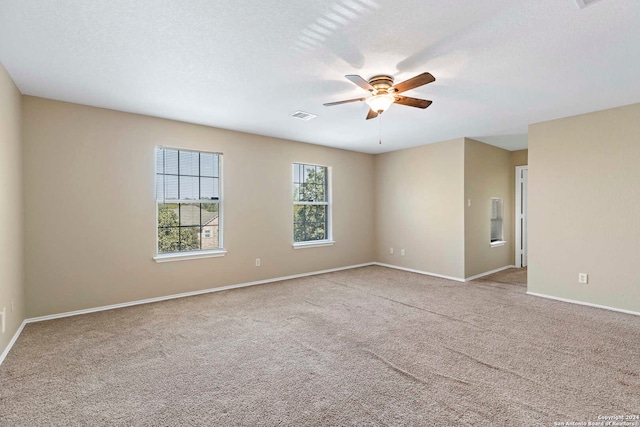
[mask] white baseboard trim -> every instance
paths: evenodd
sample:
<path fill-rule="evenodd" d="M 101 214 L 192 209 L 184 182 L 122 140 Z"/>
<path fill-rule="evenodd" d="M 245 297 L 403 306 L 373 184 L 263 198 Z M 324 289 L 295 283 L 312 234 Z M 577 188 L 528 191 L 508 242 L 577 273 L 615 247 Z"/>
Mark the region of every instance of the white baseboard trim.
<path fill-rule="evenodd" d="M 500 268 L 482 273 L 469 277 L 465 278 L 466 282 L 470 281 L 489 275 L 502 271 L 512 268 L 516 268 L 515 265 L 509 265 Z"/>
<path fill-rule="evenodd" d="M 5 349 L 0 356 L 0 365 L 2 364 L 11 349 L 17 340 L 27 322 L 28 321 L 24 320 L 10 341 Z"/>
<path fill-rule="evenodd" d="M 374 262 L 372 264 L 384 267 L 396 269 L 415 273 L 419 274 L 432 276 L 460 282 L 466 282 L 495 273 L 511 268 L 515 268 L 515 265 L 510 265 L 476 275 L 466 278 L 462 278 L 438 274 L 415 269 L 408 268 L 384 263 Z"/>
<path fill-rule="evenodd" d="M 437 277 L 460 282 L 465 282 L 466 279 L 449 276 L 442 275 L 434 273 L 419 270 L 408 268 L 387 264 L 376 262 L 371 264 L 376 265 L 389 268 L 401 270 L 419 274 Z"/>
<path fill-rule="evenodd" d="M 25 323 L 31 323 L 44 321 L 79 315 L 120 308 L 157 302 L 173 299 L 187 297 L 216 292 L 240 288 L 293 279 L 322 274 L 363 267 L 372 265 L 375 263 L 365 263 L 354 265 L 324 270 L 281 277 L 262 280 L 201 290 L 146 299 L 110 305 L 55 314 L 25 319 Z"/>
<path fill-rule="evenodd" d="M 579 301 L 558 297 L 542 294 L 527 291 L 526 294 L 533 296 L 538 297 L 555 300 L 568 303 L 580 305 L 612 311 L 619 312 L 632 315 L 640 316 L 640 312 L 638 312 L 606 306 L 595 304 Z"/>

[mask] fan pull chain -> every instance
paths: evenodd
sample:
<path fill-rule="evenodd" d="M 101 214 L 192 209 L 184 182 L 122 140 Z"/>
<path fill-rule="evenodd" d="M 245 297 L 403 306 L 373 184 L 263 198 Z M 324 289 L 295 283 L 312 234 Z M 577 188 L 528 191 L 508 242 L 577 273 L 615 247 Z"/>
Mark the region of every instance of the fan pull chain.
<path fill-rule="evenodd" d="M 381 146 L 382 142 L 381 140 L 382 132 L 382 114 L 379 114 L 379 143 Z"/>

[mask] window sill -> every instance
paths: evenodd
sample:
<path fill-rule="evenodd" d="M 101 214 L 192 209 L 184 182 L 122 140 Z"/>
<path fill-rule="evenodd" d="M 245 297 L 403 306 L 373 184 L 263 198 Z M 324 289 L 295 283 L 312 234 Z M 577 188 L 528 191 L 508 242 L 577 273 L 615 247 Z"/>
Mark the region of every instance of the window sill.
<path fill-rule="evenodd" d="M 490 244 L 492 248 L 495 247 L 503 246 L 508 242 L 504 241 L 494 241 L 496 242 L 491 242 Z"/>
<path fill-rule="evenodd" d="M 227 251 L 220 249 L 221 250 L 203 251 L 193 252 L 175 253 L 158 255 L 153 258 L 156 263 L 170 262 L 173 261 L 189 260 L 202 258 L 221 257 L 226 255 Z"/>
<path fill-rule="evenodd" d="M 335 245 L 335 241 L 329 240 L 318 240 L 320 241 L 304 242 L 298 242 L 293 244 L 293 248 L 296 249 L 300 249 L 316 247 L 331 246 Z"/>

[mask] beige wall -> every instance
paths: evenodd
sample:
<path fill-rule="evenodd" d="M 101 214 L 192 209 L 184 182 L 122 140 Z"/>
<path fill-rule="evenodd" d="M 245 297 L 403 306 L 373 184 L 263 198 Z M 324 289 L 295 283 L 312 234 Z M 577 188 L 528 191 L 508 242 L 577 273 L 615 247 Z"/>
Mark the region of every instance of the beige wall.
<path fill-rule="evenodd" d="M 528 290 L 532 292 L 579 301 L 640 312 L 640 279 L 637 271 L 640 247 L 640 103 L 628 106 L 532 125 L 529 129 L 529 258 Z M 589 284 L 578 284 L 578 273 L 589 273 Z"/>
<path fill-rule="evenodd" d="M 0 354 L 4 351 L 25 318 L 24 301 L 23 258 L 23 207 L 22 148 L 20 131 L 21 127 L 21 95 L 1 63 L 0 65 L 0 199 L 2 203 L 0 214 L 0 310 L 6 306 L 6 328 L 4 334 L 0 334 Z"/>
<path fill-rule="evenodd" d="M 26 285 L 28 316 L 32 317 L 185 292 L 370 262 L 374 259 L 373 196 L 373 156 L 364 154 L 131 114 L 24 96 L 23 109 L 25 155 L 26 227 Z M 225 257 L 163 263 L 154 263 L 156 238 L 154 188 L 154 149 L 155 145 L 223 152 L 224 234 Z M 336 246 L 293 250 L 292 245 L 292 162 L 301 162 L 331 166 L 333 182 L 333 231 Z M 255 268 L 255 259 L 259 257 L 263 266 Z"/>
<path fill-rule="evenodd" d="M 513 188 L 513 183 L 515 176 L 512 170 L 511 152 L 481 142 L 466 138 L 464 148 L 464 188 L 465 210 L 464 230 L 465 246 L 465 277 L 473 276 L 514 264 L 514 252 L 511 213 L 514 209 Z M 503 199 L 503 233 L 506 244 L 492 248 L 490 244 L 491 230 L 490 224 L 491 212 L 491 201 L 493 197 Z"/>
<path fill-rule="evenodd" d="M 528 148 L 523 150 L 511 151 L 510 154 L 511 162 L 513 169 L 517 166 L 524 166 L 528 165 Z"/>
<path fill-rule="evenodd" d="M 463 208 L 464 190 L 464 139 L 459 139 L 382 154 L 375 156 L 375 173 L 376 205 L 375 209 L 376 231 L 376 261 L 451 277 L 464 278 L 464 212 Z M 394 247 L 394 255 L 389 253 L 389 247 Z M 405 249 L 407 255 L 401 256 L 401 249 Z"/>

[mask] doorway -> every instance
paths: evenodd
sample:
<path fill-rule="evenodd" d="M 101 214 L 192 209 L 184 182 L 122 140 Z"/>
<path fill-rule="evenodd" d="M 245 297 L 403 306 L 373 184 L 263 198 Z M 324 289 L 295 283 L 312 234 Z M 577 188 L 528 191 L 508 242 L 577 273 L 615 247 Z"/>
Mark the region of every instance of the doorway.
<path fill-rule="evenodd" d="M 528 166 L 516 166 L 516 195 L 515 218 L 515 230 L 516 234 L 515 241 L 515 264 L 517 268 L 527 267 L 527 198 L 528 176 Z"/>

